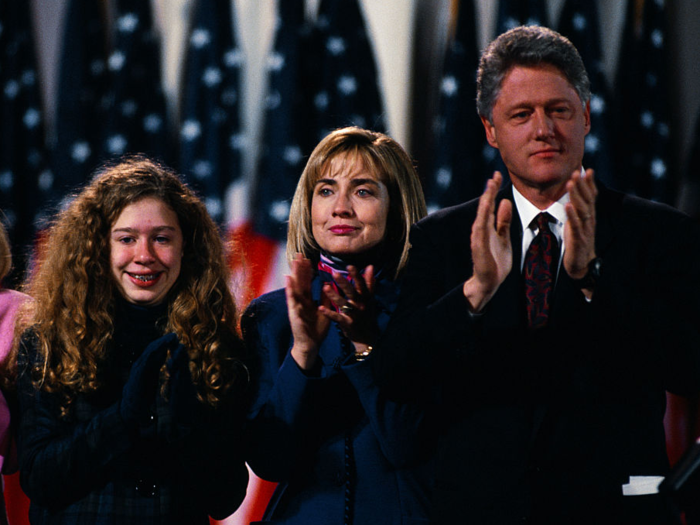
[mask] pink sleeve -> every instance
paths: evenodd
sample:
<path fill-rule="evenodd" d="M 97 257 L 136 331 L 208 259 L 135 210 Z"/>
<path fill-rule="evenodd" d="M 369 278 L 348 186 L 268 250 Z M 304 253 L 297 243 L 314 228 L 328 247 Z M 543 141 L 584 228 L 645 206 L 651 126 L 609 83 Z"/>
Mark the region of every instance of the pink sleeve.
<path fill-rule="evenodd" d="M 14 324 L 18 309 L 29 297 L 26 295 L 12 290 L 2 289 L 0 293 L 0 361 L 5 359 L 12 346 L 14 331 Z M 0 391 L 0 471 L 4 474 L 10 474 L 17 470 L 17 464 L 16 447 L 13 439 L 10 421 L 10 411 L 4 396 Z"/>
<path fill-rule="evenodd" d="M 4 360 L 12 346 L 16 316 L 21 305 L 30 298 L 29 296 L 13 290 L 5 289 L 0 289 L 0 361 Z"/>

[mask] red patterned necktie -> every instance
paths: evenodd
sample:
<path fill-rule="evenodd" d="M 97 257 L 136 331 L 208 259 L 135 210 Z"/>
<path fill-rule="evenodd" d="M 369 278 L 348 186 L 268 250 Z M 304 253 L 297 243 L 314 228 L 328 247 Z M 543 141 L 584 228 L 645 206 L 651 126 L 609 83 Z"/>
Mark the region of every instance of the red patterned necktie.
<path fill-rule="evenodd" d="M 531 243 L 525 255 L 523 272 L 525 280 L 528 322 L 528 326 L 532 329 L 541 328 L 547 324 L 549 314 L 551 294 L 556 273 L 556 262 L 558 258 L 558 243 L 556 237 L 549 227 L 549 222 L 553 221 L 553 217 L 547 213 L 539 213 L 531 223 L 530 228 L 537 226 L 539 231 Z"/>

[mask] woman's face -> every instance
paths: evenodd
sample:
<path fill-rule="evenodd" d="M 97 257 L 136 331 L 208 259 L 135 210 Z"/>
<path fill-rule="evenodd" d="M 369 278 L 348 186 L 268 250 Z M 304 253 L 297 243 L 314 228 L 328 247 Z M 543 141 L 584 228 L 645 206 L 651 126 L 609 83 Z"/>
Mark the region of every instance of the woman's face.
<path fill-rule="evenodd" d="M 180 273 L 183 250 L 183 235 L 175 212 L 161 200 L 153 197 L 147 197 L 125 207 L 112 226 L 110 234 L 110 264 L 112 273 L 124 298 L 130 303 L 147 306 L 160 304 L 176 281 Z"/>
<path fill-rule="evenodd" d="M 311 208 L 312 232 L 317 243 L 324 252 L 340 257 L 360 254 L 379 244 L 385 237 L 389 205 L 389 194 L 386 185 L 373 173 L 367 170 L 359 159 L 348 158 L 344 155 L 331 160 L 327 169 L 314 187 Z"/>

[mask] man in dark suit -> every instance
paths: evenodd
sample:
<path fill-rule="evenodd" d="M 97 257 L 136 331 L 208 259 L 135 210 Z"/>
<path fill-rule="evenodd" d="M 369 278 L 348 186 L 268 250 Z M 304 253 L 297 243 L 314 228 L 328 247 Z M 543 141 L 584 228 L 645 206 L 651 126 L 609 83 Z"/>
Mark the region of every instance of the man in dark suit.
<path fill-rule="evenodd" d="M 660 524 L 675 523 L 656 487 L 668 470 L 663 423 L 666 390 L 688 395 L 700 391 L 700 235 L 696 222 L 672 208 L 615 192 L 595 183 L 592 171 L 582 168 L 584 140 L 590 129 L 589 81 L 580 56 L 571 43 L 556 32 L 540 27 L 519 27 L 500 36 L 483 53 L 479 67 L 477 106 L 490 144 L 499 149 L 512 183 L 502 187 L 501 173 L 494 174 L 480 199 L 435 213 L 414 226 L 411 235 L 412 248 L 398 308 L 375 354 L 376 379 L 396 397 L 431 404 L 438 416 L 434 428 L 438 435 L 434 522 L 441 524 Z"/>

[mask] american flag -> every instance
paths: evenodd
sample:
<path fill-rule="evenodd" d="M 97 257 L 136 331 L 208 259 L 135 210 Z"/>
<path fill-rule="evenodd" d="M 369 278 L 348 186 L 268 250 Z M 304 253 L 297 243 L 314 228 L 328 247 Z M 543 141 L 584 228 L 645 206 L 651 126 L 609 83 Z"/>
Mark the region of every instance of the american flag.
<path fill-rule="evenodd" d="M 259 165 L 250 189 L 243 189 L 235 200 L 242 212 L 237 212 L 230 234 L 235 247 L 230 263 L 233 270 L 238 300 L 242 308 L 252 299 L 265 292 L 283 286 L 283 276 L 287 267 L 283 244 L 286 234 L 286 222 L 289 212 L 289 202 L 304 165 L 304 158 L 310 143 L 309 91 L 306 86 L 305 51 L 308 45 L 308 30 L 306 25 L 304 0 L 288 0 L 277 4 L 274 41 L 265 63 L 268 79 L 267 91 L 264 101 L 264 123 Z M 245 207 L 256 212 L 247 214 Z"/>
<path fill-rule="evenodd" d="M 478 62 L 474 0 L 460 0 L 455 30 L 446 53 L 440 87 L 439 111 L 433 120 L 433 151 L 427 174 L 423 182 L 429 212 L 466 201 L 478 196 L 482 193 L 487 174 L 481 155 L 487 145 L 483 128 L 475 107 L 476 87 L 475 81 Z"/>
<path fill-rule="evenodd" d="M 497 26 L 496 35 L 499 35 L 515 27 L 522 25 L 532 25 L 549 26 L 545 0 L 499 0 L 497 15 Z"/>
<path fill-rule="evenodd" d="M 99 0 L 70 0 L 63 28 L 63 42 L 60 61 L 56 114 L 51 153 L 52 167 L 55 178 L 53 187 L 54 195 L 57 200 L 86 181 L 98 163 L 103 116 L 99 109 L 99 103 L 106 90 L 107 29 L 105 5 Z"/>
<path fill-rule="evenodd" d="M 569 39 L 579 51 L 588 72 L 591 83 L 591 98 L 590 102 L 591 120 L 591 130 L 585 140 L 584 167 L 594 169 L 596 178 L 612 188 L 621 189 L 622 184 L 614 178 L 616 172 L 613 165 L 610 120 L 609 92 L 603 66 L 597 2 L 588 0 L 566 0 L 560 16 L 558 31 Z"/>
<path fill-rule="evenodd" d="M 241 152 L 243 145 L 239 113 L 241 94 L 240 79 L 244 56 L 238 44 L 234 29 L 233 7 L 230 1 L 210 0 L 197 0 L 194 4 L 187 41 L 185 71 L 181 94 L 179 137 L 179 169 L 204 200 L 211 216 L 221 224 L 227 219 L 225 211 L 225 197 L 232 184 L 241 179 Z"/>
<path fill-rule="evenodd" d="M 673 204 L 675 197 L 677 181 L 672 177 L 668 100 L 669 96 L 666 67 L 668 63 L 667 42 L 665 28 L 666 13 L 664 0 L 640 0 L 628 2 L 626 18 L 615 85 L 616 165 L 618 173 L 625 174 L 624 190 L 642 197 Z"/>
<path fill-rule="evenodd" d="M 273 48 L 267 57 L 266 66 L 268 78 L 268 87 L 265 99 L 264 125 L 260 159 L 254 192 L 255 232 L 282 243 L 286 238 L 286 225 L 292 196 L 310 150 L 314 137 L 310 79 L 310 29 L 305 22 L 305 8 L 303 0 L 288 0 L 284 2 L 278 2 L 276 28 Z"/>
<path fill-rule="evenodd" d="M 313 100 L 316 115 L 315 144 L 336 128 L 353 125 L 378 131 L 386 131 L 382 98 L 378 83 L 377 68 L 372 47 L 359 2 L 355 0 L 321 0 L 314 35 L 314 46 L 312 50 L 318 61 L 313 70 L 318 73 L 312 77 L 319 80 L 314 87 Z"/>
<path fill-rule="evenodd" d="M 682 207 L 683 211 L 700 220 L 700 111 L 696 116 L 695 125 L 690 149 L 684 173 L 687 186 L 683 192 L 685 199 L 685 206 Z"/>
<path fill-rule="evenodd" d="M 0 1 L 0 131 L 2 138 L 0 142 L 0 218 L 3 222 L 10 238 L 15 271 L 2 284 L 7 287 L 14 287 L 22 278 L 23 269 L 29 260 L 36 230 L 41 218 L 40 212 L 51 188 L 53 177 L 47 166 L 44 130 L 44 117 L 41 99 L 32 27 L 30 21 L 30 3 L 19 1 Z M 27 525 L 29 501 L 19 486 L 19 473 L 9 476 L 4 476 L 4 494 L 9 520 L 14 525 Z"/>
<path fill-rule="evenodd" d="M 105 116 L 100 157 L 109 158 L 127 153 L 145 153 L 172 164 L 173 159 L 168 157 L 168 139 L 164 93 L 161 82 L 160 41 L 153 25 L 151 3 L 140 0 L 117 0 L 112 34 L 114 46 L 107 60 L 108 89 L 102 101 L 102 110 Z"/>
<path fill-rule="evenodd" d="M 51 187 L 53 177 L 47 166 L 44 130 L 44 118 L 41 100 L 28 2 L 6 2 L 0 2 L 0 121 L 2 139 L 0 143 L 0 205 L 4 221 L 11 241 L 16 271 L 12 278 L 13 282 L 21 277 L 22 269 L 29 255 L 41 209 Z"/>

